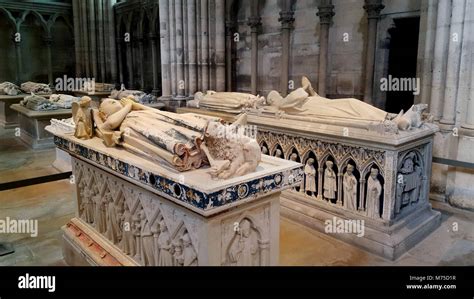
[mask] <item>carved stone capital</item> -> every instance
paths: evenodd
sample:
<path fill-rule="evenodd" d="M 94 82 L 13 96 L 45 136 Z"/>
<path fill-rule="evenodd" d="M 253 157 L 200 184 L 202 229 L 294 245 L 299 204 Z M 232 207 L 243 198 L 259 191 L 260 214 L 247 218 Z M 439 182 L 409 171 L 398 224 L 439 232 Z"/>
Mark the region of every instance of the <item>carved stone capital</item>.
<path fill-rule="evenodd" d="M 295 20 L 293 11 L 281 11 L 279 14 L 280 16 L 278 20 L 278 21 L 282 23 L 282 27 L 285 28 L 291 28 L 292 25 Z"/>
<path fill-rule="evenodd" d="M 386 6 L 382 4 L 382 0 L 365 0 L 365 5 L 362 7 L 366 10 L 368 17 L 368 19 L 377 19 L 380 17 L 380 13 L 384 7 Z"/>
<path fill-rule="evenodd" d="M 331 4 L 324 4 L 326 5 L 322 5 L 318 6 L 318 11 L 316 15 L 320 18 L 320 24 L 330 24 L 334 15 L 335 15 L 334 8 L 335 6 Z"/>
<path fill-rule="evenodd" d="M 247 25 L 251 27 L 253 29 L 257 29 L 261 24 L 261 18 L 257 16 L 253 17 L 249 17 L 247 23 Z"/>

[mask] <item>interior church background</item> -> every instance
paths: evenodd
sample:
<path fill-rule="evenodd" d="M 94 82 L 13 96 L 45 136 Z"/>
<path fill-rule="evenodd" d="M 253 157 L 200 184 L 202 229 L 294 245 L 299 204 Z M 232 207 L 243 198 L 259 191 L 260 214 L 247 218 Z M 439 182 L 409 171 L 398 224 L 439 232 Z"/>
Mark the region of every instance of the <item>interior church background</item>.
<path fill-rule="evenodd" d="M 332 99 L 355 98 L 391 113 L 409 110 L 415 104 L 426 104 L 439 131 L 434 134 L 429 199 L 435 210 L 441 211 L 441 225 L 405 255 L 393 262 L 283 217 L 280 232 L 280 264 L 289 265 L 417 265 L 450 264 L 472 265 L 474 250 L 473 214 L 474 210 L 474 70 L 474 0 L 133 0 L 57 0 L 1 1 L 0 7 L 0 83 L 6 81 L 18 84 L 29 81 L 49 84 L 53 89 L 64 78 L 85 78 L 154 95 L 167 111 L 179 111 L 198 91 L 239 92 L 267 97 L 273 89 L 285 96 L 301 86 L 301 76 L 309 77 L 317 94 Z M 18 235 L 0 235 L 0 239 L 13 245 L 14 253 L 0 257 L 0 265 L 63 265 L 60 228 L 75 214 L 73 194 L 68 171 L 59 171 L 53 165 L 57 155 L 51 135 L 35 137 L 39 141 L 25 141 L 19 126 L 27 126 L 26 132 L 43 128 L 51 119 L 72 117 L 70 111 L 61 118 L 59 111 L 45 117 L 28 115 L 32 122 L 10 109 L 10 101 L 2 99 L 0 114 L 15 113 L 15 120 L 2 119 L 0 154 L 0 218 L 39 218 L 40 237 L 36 239 Z M 42 178 L 42 184 L 32 185 L 35 178 Z M 76 96 L 84 94 L 68 92 Z"/>

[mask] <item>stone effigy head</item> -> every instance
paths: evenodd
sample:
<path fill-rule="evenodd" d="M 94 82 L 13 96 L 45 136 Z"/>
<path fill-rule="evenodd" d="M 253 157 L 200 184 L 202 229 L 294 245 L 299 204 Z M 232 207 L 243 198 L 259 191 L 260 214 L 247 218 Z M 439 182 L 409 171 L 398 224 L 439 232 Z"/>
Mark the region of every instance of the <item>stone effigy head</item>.
<path fill-rule="evenodd" d="M 306 164 L 309 165 L 313 165 L 314 164 L 314 160 L 315 159 L 312 158 L 308 159 Z"/>
<path fill-rule="evenodd" d="M 117 112 L 121 109 L 123 108 L 123 107 L 119 101 L 112 99 L 108 98 L 104 100 L 103 100 L 99 107 L 99 111 L 106 117 L 107 117 Z"/>

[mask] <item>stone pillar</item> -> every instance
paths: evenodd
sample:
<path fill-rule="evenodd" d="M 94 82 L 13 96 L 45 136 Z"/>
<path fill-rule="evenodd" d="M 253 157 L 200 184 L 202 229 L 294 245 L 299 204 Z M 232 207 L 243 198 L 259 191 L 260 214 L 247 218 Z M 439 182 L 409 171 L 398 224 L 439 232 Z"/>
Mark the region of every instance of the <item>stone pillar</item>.
<path fill-rule="evenodd" d="M 44 43 L 45 41 L 46 49 L 48 78 L 48 83 L 52 88 L 54 85 L 53 75 L 52 66 L 52 51 L 51 53 L 52 38 L 50 34 L 48 33 L 43 39 Z"/>
<path fill-rule="evenodd" d="M 318 94 L 325 98 L 327 94 L 326 89 L 327 77 L 328 52 L 329 40 L 329 29 L 332 19 L 335 14 L 334 11 L 334 7 L 331 0 L 323 0 L 318 7 L 317 15 L 320 20 L 320 51 L 319 56 L 318 89 Z"/>
<path fill-rule="evenodd" d="M 90 78 L 91 76 L 90 68 L 89 51 L 88 32 L 87 11 L 87 3 L 86 1 L 82 1 L 80 0 L 79 3 L 81 7 L 82 25 L 82 37 L 84 42 L 83 44 L 84 58 L 83 63 L 85 67 L 85 76 Z"/>
<path fill-rule="evenodd" d="M 343 188 L 343 174 L 341 169 L 340 171 L 337 175 L 337 200 L 336 204 L 340 206 L 344 205 L 343 204 L 343 196 L 342 192 Z"/>
<path fill-rule="evenodd" d="M 192 97 L 197 91 L 197 58 L 196 25 L 196 0 L 187 0 L 187 8 L 188 30 L 188 59 L 189 83 L 189 96 Z"/>
<path fill-rule="evenodd" d="M 74 0 L 72 1 L 73 9 L 73 18 L 74 32 L 75 54 L 75 73 L 76 77 L 81 77 L 82 70 L 81 63 L 83 61 L 81 53 L 81 49 L 82 45 L 81 43 L 80 22 L 80 18 L 79 14 L 80 12 L 79 7 L 80 7 L 78 2 L 81 0 Z M 17 54 L 18 56 L 18 52 L 17 50 Z"/>
<path fill-rule="evenodd" d="M 258 70 L 258 30 L 261 23 L 261 19 L 258 14 L 258 1 L 251 1 L 251 15 L 248 20 L 247 25 L 250 26 L 251 32 L 251 93 L 255 95 L 257 94 Z"/>
<path fill-rule="evenodd" d="M 224 91 L 226 88 L 225 79 L 226 81 L 226 76 L 225 43 L 225 0 L 215 0 L 215 9 L 216 27 L 215 34 L 216 38 L 215 43 L 216 70 L 216 91 Z"/>
<path fill-rule="evenodd" d="M 323 184 L 324 168 L 320 167 L 319 169 L 318 167 L 318 185 L 317 198 L 321 200 L 323 199 Z"/>
<path fill-rule="evenodd" d="M 133 89 L 134 87 L 133 65 L 133 58 L 132 47 L 131 42 L 132 44 L 131 37 L 130 36 L 130 41 L 126 42 L 126 52 L 128 73 L 129 84 L 128 89 Z M 130 33 L 130 30 L 128 30 L 128 33 Z"/>
<path fill-rule="evenodd" d="M 201 41 L 201 68 L 202 74 L 201 72 L 202 91 L 205 91 L 209 89 L 209 44 L 208 33 L 209 35 L 208 28 L 208 0 L 201 0 Z"/>
<path fill-rule="evenodd" d="M 466 69 L 461 72 L 461 75 L 464 75 L 459 82 L 466 84 L 466 94 L 465 98 L 466 102 L 466 110 L 463 121 L 462 126 L 464 133 L 469 136 L 474 136 L 474 57 L 471 53 L 470 59 L 471 58 L 470 64 L 471 65 L 467 64 Z M 465 29 L 464 39 L 467 44 L 466 49 L 466 55 L 469 55 L 469 48 L 472 54 L 474 46 L 474 41 L 472 37 L 474 33 L 474 0 L 468 0 L 466 4 L 466 19 L 464 23 Z M 464 83 L 464 78 L 467 82 Z M 470 80 L 468 79 L 470 74 Z"/>
<path fill-rule="evenodd" d="M 292 26 L 294 21 L 294 13 L 291 9 L 291 5 L 290 1 L 286 0 L 282 2 L 282 9 L 280 13 L 280 18 L 277 20 L 282 23 L 281 32 L 282 53 L 281 60 L 281 72 L 280 91 L 282 96 L 286 96 L 288 91 L 289 71 L 290 47 L 290 38 Z"/>
<path fill-rule="evenodd" d="M 143 90 L 145 87 L 145 83 L 144 64 L 146 63 L 145 60 L 144 49 L 143 42 L 144 44 L 143 32 L 140 32 L 140 36 L 138 37 L 140 61 L 140 88 Z"/>
<path fill-rule="evenodd" d="M 174 98 L 177 94 L 177 85 L 176 62 L 176 34 L 175 11 L 175 0 L 169 0 L 169 27 L 170 49 L 170 61 L 171 89 L 171 93 Z"/>
<path fill-rule="evenodd" d="M 167 98 L 171 97 L 170 58 L 170 51 L 169 14 L 169 5 L 168 0 L 160 0 L 159 3 L 160 32 L 161 69 L 162 91 L 162 98 Z"/>
<path fill-rule="evenodd" d="M 449 38 L 449 30 L 451 14 L 451 0 L 439 0 L 438 5 L 438 12 L 436 30 L 433 65 L 432 83 L 431 90 L 431 100 L 430 111 L 433 115 L 435 120 L 440 120 L 442 113 L 441 109 L 442 99 L 444 96 L 444 92 L 445 75 L 447 59 L 446 54 L 448 50 Z"/>
<path fill-rule="evenodd" d="M 175 24 L 176 46 L 176 66 L 177 88 L 177 98 L 181 99 L 185 98 L 185 91 L 184 68 L 184 55 L 183 32 L 183 9 L 182 0 L 175 0 Z"/>
<path fill-rule="evenodd" d="M 422 73 L 421 76 L 422 91 L 420 97 L 420 103 L 430 104 L 431 89 L 432 71 L 431 67 L 433 62 L 433 52 L 435 41 L 436 27 L 437 5 L 437 0 L 426 0 L 427 4 L 426 29 L 425 36 L 419 38 L 424 38 L 425 42 Z"/>
<path fill-rule="evenodd" d="M 364 101 L 370 104 L 373 104 L 373 89 L 374 81 L 373 83 L 374 73 L 375 57 L 376 39 L 378 19 L 379 19 L 381 10 L 385 7 L 382 3 L 382 0 L 365 0 L 364 10 L 366 10 L 368 17 L 368 30 L 367 37 L 368 37 L 366 53 L 366 65 L 365 70 L 366 74 L 365 81 L 364 97 Z"/>
<path fill-rule="evenodd" d="M 89 27 L 90 40 L 91 56 L 92 70 L 92 74 L 93 78 L 97 79 L 98 77 L 97 62 L 97 48 L 96 27 L 96 13 L 95 9 L 94 0 L 89 0 L 88 2 L 90 15 L 88 17 L 90 26 Z"/>
<path fill-rule="evenodd" d="M 455 122 L 456 102 L 458 94 L 458 89 L 459 73 L 461 58 L 460 60 L 463 36 L 463 27 L 465 7 L 465 0 L 452 1 L 452 15 L 451 19 L 449 45 L 447 54 L 448 58 L 446 76 L 443 113 L 440 122 L 444 129 L 451 130 Z"/>
<path fill-rule="evenodd" d="M 120 84 L 124 84 L 124 70 L 122 52 L 122 39 L 120 35 L 120 30 L 121 29 L 117 28 L 117 35 L 116 39 L 117 51 L 118 62 L 119 82 Z"/>
<path fill-rule="evenodd" d="M 98 63 L 100 74 L 100 81 L 98 78 L 94 78 L 100 82 L 106 82 L 106 76 L 105 51 L 105 42 L 104 29 L 107 27 L 104 23 L 104 13 L 102 5 L 103 1 L 104 0 L 96 1 L 96 7 L 98 30 Z"/>
<path fill-rule="evenodd" d="M 360 198 L 358 210 L 360 211 L 364 211 L 366 210 L 365 205 L 365 190 L 366 182 L 365 178 L 361 178 L 359 183 L 360 193 Z"/>
<path fill-rule="evenodd" d="M 159 82 L 159 72 L 158 68 L 159 64 L 158 57 L 157 36 L 155 32 L 152 31 L 149 35 L 149 38 L 151 42 L 152 48 L 152 59 L 153 67 L 152 65 L 153 73 L 153 89 L 152 94 L 156 96 L 158 96 L 159 92 L 159 86 L 158 88 Z"/>
<path fill-rule="evenodd" d="M 19 42 L 15 40 L 15 36 L 13 36 L 13 41 L 15 45 L 15 49 L 16 69 L 16 84 L 18 85 L 22 83 L 22 64 L 21 45 L 21 38 Z"/>
<path fill-rule="evenodd" d="M 226 55 L 225 53 L 226 59 L 226 91 L 230 92 L 231 91 L 233 90 L 232 59 L 233 32 L 235 27 L 235 23 L 231 20 L 227 18 L 226 25 Z"/>
<path fill-rule="evenodd" d="M 105 7 L 104 11 L 105 11 L 106 18 L 105 19 L 107 23 L 106 24 L 108 32 L 106 36 L 108 39 L 106 51 L 108 50 L 108 54 L 106 54 L 106 59 L 107 63 L 106 64 L 110 65 L 111 81 L 118 84 L 117 56 L 115 38 L 115 18 L 114 13 L 113 6 L 116 2 L 116 0 L 106 0 Z M 107 58 L 108 55 L 110 55 L 110 59 Z"/>

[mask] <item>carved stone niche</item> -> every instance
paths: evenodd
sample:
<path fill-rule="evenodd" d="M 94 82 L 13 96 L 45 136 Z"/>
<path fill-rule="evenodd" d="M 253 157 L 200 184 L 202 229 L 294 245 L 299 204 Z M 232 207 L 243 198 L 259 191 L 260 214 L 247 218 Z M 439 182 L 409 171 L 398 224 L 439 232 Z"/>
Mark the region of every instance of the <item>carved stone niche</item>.
<path fill-rule="evenodd" d="M 212 181 L 204 168 L 179 174 L 119 149 L 105 147 L 100 139 L 80 140 L 72 136 L 59 133 L 54 139 L 57 146 L 71 154 L 77 201 L 77 214 L 63 229 L 63 251 L 66 262 L 71 265 L 184 266 L 224 265 L 241 266 L 257 266 L 278 265 L 280 198 L 281 191 L 300 184 L 302 179 L 301 164 L 264 156 L 258 171 L 240 178 Z"/>
<path fill-rule="evenodd" d="M 291 127 L 285 125 L 285 131 L 276 126 L 263 126 L 257 122 L 259 129 L 257 138 L 260 144 L 264 144 L 270 148 L 277 146 L 284 152 L 291 151 L 294 147 L 298 156 L 303 157 L 305 183 L 299 192 L 294 189 L 283 192 L 282 199 L 282 215 L 312 228 L 325 232 L 325 222 L 335 217 L 344 220 L 364 221 L 365 232 L 362 237 L 352 233 L 336 234 L 332 236 L 362 247 L 369 251 L 393 260 L 397 258 L 420 241 L 440 224 L 440 213 L 432 210 L 428 199 L 431 167 L 433 135 L 431 130 L 412 132 L 413 138 L 400 144 L 395 140 L 394 144 L 371 142 L 362 139 L 337 137 L 328 137 L 315 131 L 302 133 L 298 130 L 292 131 Z M 408 140 L 407 136 L 397 136 L 397 138 Z M 310 156 L 312 164 L 305 166 Z M 312 184 L 313 175 L 317 180 L 316 184 Z"/>
<path fill-rule="evenodd" d="M 249 115 L 248 122 L 258 128 L 257 141 L 272 156 L 289 160 L 296 157 L 304 165 L 303 182 L 296 188 L 284 191 L 281 198 L 282 215 L 311 228 L 326 233 L 326 222 L 338 219 L 363 223 L 364 233 L 359 235 L 353 232 L 331 234 L 330 236 L 361 247 L 368 251 L 392 260 L 396 259 L 418 243 L 440 224 L 440 213 L 432 210 L 428 199 L 431 168 L 433 137 L 438 128 L 431 124 L 425 124 L 421 127 L 406 131 L 400 131 L 396 134 L 378 132 L 352 127 L 343 127 L 330 122 L 326 124 L 294 119 L 277 119 L 263 115 Z M 228 113 L 217 113 L 220 118 L 232 119 Z M 203 110 L 191 111 L 206 114 Z"/>

